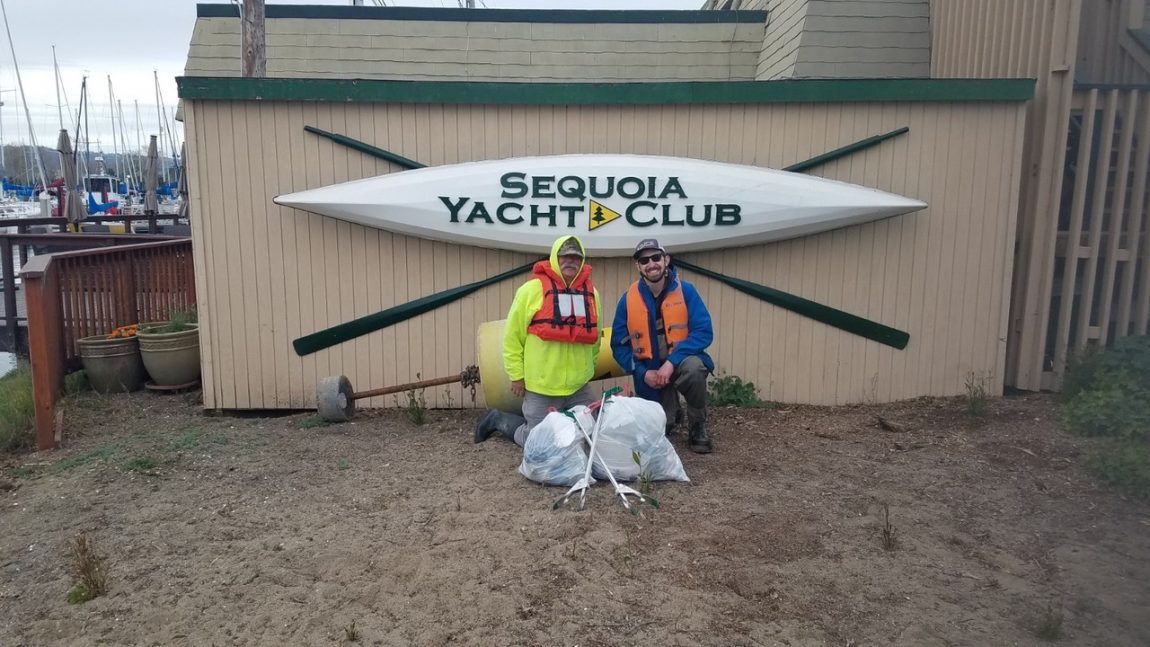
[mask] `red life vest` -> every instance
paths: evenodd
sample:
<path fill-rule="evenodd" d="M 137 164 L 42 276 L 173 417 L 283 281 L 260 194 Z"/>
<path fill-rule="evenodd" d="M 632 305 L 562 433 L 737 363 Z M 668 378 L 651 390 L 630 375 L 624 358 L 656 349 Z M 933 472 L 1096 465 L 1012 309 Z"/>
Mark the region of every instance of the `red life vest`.
<path fill-rule="evenodd" d="M 552 269 L 550 261 L 544 260 L 536 263 L 533 268 L 533 276 L 542 284 L 543 298 L 541 306 L 532 318 L 527 331 L 543 340 L 587 344 L 598 344 L 600 337 L 597 318 L 598 311 L 593 284 L 590 279 L 591 267 L 585 263 L 569 286 L 565 285 L 564 279 Z"/>
<path fill-rule="evenodd" d="M 628 290 L 626 303 L 628 331 L 634 357 L 638 359 L 653 359 L 653 343 L 649 336 L 650 324 L 648 309 L 639 288 L 639 282 L 635 281 Z M 665 295 L 660 308 L 669 352 L 678 343 L 687 339 L 689 332 L 689 317 L 681 286 L 677 282 L 675 288 Z"/>

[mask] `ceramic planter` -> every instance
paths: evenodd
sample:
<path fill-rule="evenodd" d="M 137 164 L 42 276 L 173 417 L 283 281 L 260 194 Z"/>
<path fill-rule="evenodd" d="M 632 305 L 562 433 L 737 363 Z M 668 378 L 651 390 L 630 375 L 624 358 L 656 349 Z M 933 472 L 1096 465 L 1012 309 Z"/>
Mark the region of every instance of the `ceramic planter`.
<path fill-rule="evenodd" d="M 162 326 L 163 322 L 141 325 L 137 338 L 143 363 L 154 384 L 158 386 L 182 386 L 195 382 L 200 377 L 200 362 L 198 326 L 193 323 L 188 330 L 170 333 L 147 332 L 148 326 Z"/>
<path fill-rule="evenodd" d="M 108 339 L 106 334 L 78 339 L 77 343 L 81 361 L 92 389 L 100 393 L 127 392 L 138 390 L 144 384 L 145 374 L 138 341 L 133 337 Z"/>

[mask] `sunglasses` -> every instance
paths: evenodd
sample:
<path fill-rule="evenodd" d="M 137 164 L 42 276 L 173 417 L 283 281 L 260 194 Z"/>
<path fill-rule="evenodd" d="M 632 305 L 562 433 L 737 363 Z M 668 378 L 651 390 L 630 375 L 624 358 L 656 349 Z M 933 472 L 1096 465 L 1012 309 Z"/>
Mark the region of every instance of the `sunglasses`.
<path fill-rule="evenodd" d="M 644 266 L 652 262 L 659 262 L 663 260 L 664 255 L 660 253 L 647 256 L 636 259 L 639 265 Z"/>

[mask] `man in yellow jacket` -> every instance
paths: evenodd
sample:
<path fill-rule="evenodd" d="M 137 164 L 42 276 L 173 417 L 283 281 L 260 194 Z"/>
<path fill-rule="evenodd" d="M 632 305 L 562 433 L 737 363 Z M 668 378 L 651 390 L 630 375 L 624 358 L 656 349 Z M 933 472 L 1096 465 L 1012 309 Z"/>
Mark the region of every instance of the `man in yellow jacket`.
<path fill-rule="evenodd" d="M 588 405 L 596 401 L 590 385 L 600 347 L 601 325 L 601 305 L 599 296 L 591 281 L 591 266 L 585 262 L 585 247 L 576 236 L 562 236 L 553 243 L 550 259 L 535 263 L 532 278 L 518 289 L 507 318 L 503 343 L 504 367 L 510 379 L 513 394 L 524 399 L 522 417 L 492 409 L 476 424 L 474 442 L 482 442 L 496 433 L 523 446 L 531 430 L 542 421 L 551 407 L 561 410 L 580 404 Z"/>

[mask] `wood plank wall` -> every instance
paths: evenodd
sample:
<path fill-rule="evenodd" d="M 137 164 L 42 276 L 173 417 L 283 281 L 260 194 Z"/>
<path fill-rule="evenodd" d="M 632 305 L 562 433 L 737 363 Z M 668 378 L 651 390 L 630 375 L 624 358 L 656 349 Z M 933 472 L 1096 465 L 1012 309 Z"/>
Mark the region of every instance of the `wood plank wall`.
<path fill-rule="evenodd" d="M 325 375 L 346 374 L 359 390 L 454 374 L 474 361 L 477 324 L 503 318 L 519 280 L 506 281 L 432 313 L 301 359 L 290 348 L 294 338 L 530 261 L 526 255 L 432 242 L 365 228 L 272 204 L 276 195 L 400 170 L 388 164 L 304 132 L 305 124 L 341 133 L 431 165 L 519 156 L 581 152 L 660 154 L 781 167 L 872 135 L 909 125 L 910 134 L 816 170 L 818 174 L 919 198 L 933 206 L 915 214 L 776 244 L 689 255 L 691 261 L 726 274 L 759 282 L 911 332 L 907 350 L 894 350 L 767 305 L 702 277 L 692 276 L 715 317 L 717 371 L 754 381 L 769 400 L 831 404 L 962 393 L 969 374 L 1001 389 L 1025 110 L 1021 103 L 691 105 L 671 106 L 474 106 L 188 101 L 186 111 L 196 274 L 202 333 L 205 407 L 227 409 L 312 407 L 316 380 Z M 633 275 L 633 265 L 624 259 L 592 259 L 607 317 Z M 459 386 L 426 393 L 431 406 L 472 405 Z M 366 406 L 394 406 L 392 398 L 376 398 Z"/>
<path fill-rule="evenodd" d="M 1057 224 L 1065 154 L 1066 131 L 1069 124 L 1080 19 L 1083 11 L 1083 0 L 932 0 L 932 78 L 1036 78 L 1035 99 L 1029 103 L 1023 160 L 1022 194 L 1018 219 L 1018 243 L 1008 339 L 1006 383 L 1019 388 L 1037 390 L 1043 386 L 1042 375 L 1048 364 L 1044 351 L 1053 280 Z"/>

